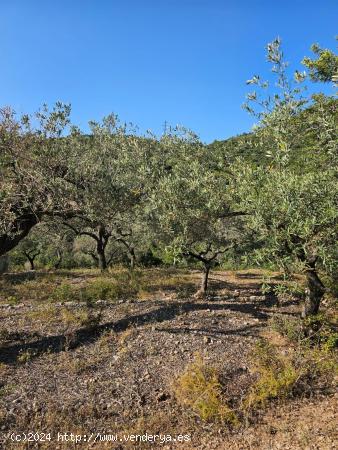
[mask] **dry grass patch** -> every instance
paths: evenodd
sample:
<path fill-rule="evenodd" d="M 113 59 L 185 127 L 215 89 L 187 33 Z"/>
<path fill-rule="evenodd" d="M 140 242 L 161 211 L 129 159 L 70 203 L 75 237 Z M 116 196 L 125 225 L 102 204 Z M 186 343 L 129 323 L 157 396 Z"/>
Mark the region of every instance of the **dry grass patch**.
<path fill-rule="evenodd" d="M 265 340 L 261 340 L 256 346 L 251 358 L 251 371 L 257 376 L 257 380 L 253 383 L 248 393 L 243 401 L 243 411 L 253 410 L 258 407 L 266 406 L 268 402 L 274 399 L 282 400 L 291 397 L 300 397 L 312 394 L 317 390 L 324 392 L 326 391 L 331 392 L 334 388 L 335 380 L 338 374 L 338 367 L 337 354 L 332 350 L 318 346 L 312 347 L 300 345 L 286 348 L 281 346 L 277 346 Z"/>
<path fill-rule="evenodd" d="M 235 425 L 239 422 L 235 413 L 227 404 L 224 398 L 218 372 L 214 367 L 207 366 L 199 355 L 197 355 L 194 362 L 188 365 L 183 373 L 175 381 L 173 385 L 173 389 L 176 399 L 180 405 L 187 407 L 203 421 L 218 422 L 227 422 Z"/>

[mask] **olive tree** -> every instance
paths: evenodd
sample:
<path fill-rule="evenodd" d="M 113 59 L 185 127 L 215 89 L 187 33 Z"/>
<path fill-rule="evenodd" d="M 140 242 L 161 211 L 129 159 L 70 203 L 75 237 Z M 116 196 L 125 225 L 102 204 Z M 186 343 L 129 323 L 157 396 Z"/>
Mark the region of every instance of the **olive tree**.
<path fill-rule="evenodd" d="M 308 57 L 305 57 L 302 62 L 309 70 L 309 75 L 313 81 L 328 82 L 333 81 L 337 82 L 338 72 L 338 56 L 334 54 L 331 50 L 322 48 L 317 44 L 313 44 L 311 47 L 312 52 L 315 54 L 316 58 L 312 59 Z"/>
<path fill-rule="evenodd" d="M 81 156 L 81 147 L 74 145 L 74 138 L 70 128 L 70 106 L 58 102 L 51 111 L 45 106 L 32 117 L 25 115 L 19 118 L 10 108 L 0 108 L 0 256 L 13 249 L 29 233 L 31 229 L 45 217 L 72 217 L 80 208 L 81 195 L 85 189 L 82 177 L 78 170 L 78 162 Z"/>
<path fill-rule="evenodd" d="M 41 254 L 42 250 L 42 243 L 39 235 L 35 233 L 29 233 L 31 234 L 22 240 L 16 249 L 16 252 L 22 254 L 28 262 L 30 270 L 35 270 L 35 261 L 37 257 Z"/>
<path fill-rule="evenodd" d="M 196 135 L 186 130 L 178 128 L 166 133 L 159 142 L 159 158 L 158 167 L 159 173 L 157 186 L 152 195 L 152 208 L 150 216 L 157 226 L 157 234 L 165 245 L 171 248 L 178 257 L 192 258 L 201 263 L 203 270 L 200 289 L 195 296 L 204 296 L 207 290 L 210 270 L 219 261 L 223 254 L 235 245 L 240 236 L 239 217 L 242 213 L 233 208 L 231 202 L 231 194 L 228 181 L 229 174 L 219 167 L 217 158 L 207 147 L 201 144 Z"/>
<path fill-rule="evenodd" d="M 146 165 L 145 161 L 148 141 L 139 137 L 132 125 L 127 125 L 120 122 L 117 116 L 112 114 L 103 119 L 101 123 L 91 121 L 91 135 L 81 137 L 80 130 L 78 140 L 82 149 L 86 149 L 83 156 L 78 162 L 79 169 L 86 183 L 86 188 L 82 197 L 81 212 L 64 223 L 78 236 L 86 236 L 92 238 L 95 243 L 99 267 L 104 270 L 108 267 L 106 250 L 110 241 L 114 240 L 121 243 L 127 250 L 133 267 L 135 254 L 134 245 L 131 238 L 133 225 L 136 221 L 136 210 L 145 199 Z"/>
<path fill-rule="evenodd" d="M 266 97 L 261 97 L 256 91 L 249 94 L 246 109 L 257 117 L 259 122 L 254 131 L 266 153 L 268 160 L 261 164 L 249 164 L 243 159 L 238 159 L 236 184 L 242 207 L 248 212 L 247 225 L 255 229 L 264 245 L 257 254 L 259 259 L 272 261 L 304 272 L 307 284 L 307 293 L 302 316 L 317 314 L 325 288 L 319 270 L 331 275 L 337 269 L 338 211 L 337 144 L 335 120 L 337 116 L 337 101 L 321 95 L 311 99 L 304 96 L 304 91 L 298 87 L 305 77 L 305 73 L 295 72 L 296 85 L 292 84 L 287 75 L 287 65 L 284 61 L 280 42 L 278 38 L 268 46 L 268 58 L 277 77 L 278 92 L 270 93 L 268 84 L 256 76 L 247 82 L 269 92 Z"/>
<path fill-rule="evenodd" d="M 22 239 L 19 243 L 9 254 L 10 258 L 17 264 L 21 264 L 26 260 L 29 266 L 30 270 L 35 270 L 35 266 L 36 260 L 43 267 L 59 269 L 66 255 L 69 257 L 72 253 L 74 237 L 68 228 L 63 227 L 58 221 L 48 220 L 37 224 L 24 239 Z"/>

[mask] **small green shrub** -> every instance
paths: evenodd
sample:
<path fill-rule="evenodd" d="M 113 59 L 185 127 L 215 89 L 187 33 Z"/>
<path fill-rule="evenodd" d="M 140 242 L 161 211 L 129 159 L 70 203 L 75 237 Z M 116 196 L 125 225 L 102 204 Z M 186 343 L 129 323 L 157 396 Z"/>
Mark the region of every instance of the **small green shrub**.
<path fill-rule="evenodd" d="M 57 307 L 53 305 L 48 305 L 48 306 L 35 310 L 29 312 L 25 314 L 26 319 L 31 320 L 35 322 L 40 322 L 46 324 L 51 324 L 57 322 L 59 319 L 59 311 Z"/>
<path fill-rule="evenodd" d="M 319 346 L 313 347 L 305 345 L 301 341 L 296 348 L 290 348 L 288 352 L 282 351 L 278 348 L 265 341 L 261 341 L 257 345 L 252 355 L 251 362 L 252 372 L 257 375 L 257 379 L 252 385 L 243 403 L 244 410 L 251 410 L 258 406 L 264 406 L 269 400 L 276 399 L 282 399 L 294 395 L 300 395 L 312 393 L 315 386 L 320 386 L 321 389 L 331 388 L 334 380 L 338 373 L 338 365 L 335 353 L 331 350 L 327 350 Z"/>
<path fill-rule="evenodd" d="M 75 300 L 76 296 L 74 289 L 70 284 L 66 283 L 62 283 L 60 286 L 56 287 L 52 295 L 52 298 L 57 301 L 63 302 L 67 301 L 71 301 Z"/>
<path fill-rule="evenodd" d="M 302 319 L 298 318 L 286 316 L 274 315 L 270 321 L 270 325 L 272 329 L 280 334 L 285 337 L 294 342 L 297 342 L 304 338 L 304 333 Z"/>
<path fill-rule="evenodd" d="M 120 272 L 112 276 L 102 276 L 94 280 L 89 282 L 85 285 L 72 285 L 69 283 L 63 283 L 54 290 L 51 297 L 54 301 L 58 301 L 62 303 L 68 301 L 85 302 L 90 305 L 92 305 L 99 300 L 110 301 L 114 301 L 121 298 L 128 298 L 135 297 L 142 288 L 141 275 L 136 273 L 131 274 L 126 271 L 124 272 Z"/>
<path fill-rule="evenodd" d="M 61 313 L 61 319 L 67 330 L 71 330 L 80 327 L 89 328 L 98 325 L 100 320 L 101 316 L 100 312 L 90 309 L 92 308 L 78 309 L 75 310 L 66 308 L 62 308 Z"/>
<path fill-rule="evenodd" d="M 302 319 L 288 316 L 275 316 L 270 320 L 271 328 L 290 340 L 291 341 L 300 343 L 304 346 L 309 346 L 311 347 L 318 346 L 328 351 L 337 347 L 338 343 L 338 335 L 334 321 L 322 313 L 311 316 L 303 320 Z"/>
<path fill-rule="evenodd" d="M 34 357 L 35 353 L 32 349 L 28 349 L 25 351 L 20 352 L 20 353 L 17 358 L 17 361 L 21 363 L 26 363 L 28 362 Z"/>
<path fill-rule="evenodd" d="M 79 290 L 79 300 L 89 303 L 95 302 L 99 300 L 110 301 L 115 301 L 119 299 L 135 297 L 142 288 L 142 286 L 137 275 L 122 272 L 112 277 L 99 278 Z"/>
<path fill-rule="evenodd" d="M 244 402 L 244 409 L 252 409 L 258 405 L 265 404 L 268 400 L 276 398 L 284 398 L 291 394 L 296 382 L 302 374 L 302 370 L 294 366 L 291 359 L 278 353 L 277 349 L 263 340 L 257 344 L 252 356 L 252 371 L 258 375 L 258 379 L 252 386 Z"/>
<path fill-rule="evenodd" d="M 6 297 L 6 301 L 8 304 L 13 306 L 18 304 L 19 303 L 19 299 L 15 296 L 13 295 Z"/>
<path fill-rule="evenodd" d="M 327 337 L 324 343 L 323 344 L 323 348 L 325 351 L 329 351 L 334 349 L 338 347 L 338 332 L 334 332 L 327 336 Z"/>
<path fill-rule="evenodd" d="M 81 289 L 81 299 L 88 302 L 102 300 L 110 300 L 116 298 L 116 286 L 114 280 L 108 279 L 98 279 L 92 282 L 85 287 Z"/>
<path fill-rule="evenodd" d="M 312 346 L 316 345 L 324 349 L 329 350 L 336 348 L 338 344 L 338 338 L 337 325 L 335 322 L 334 318 L 330 318 L 323 313 L 321 313 L 316 315 L 310 316 L 304 319 L 304 336 L 308 339 Z"/>
<path fill-rule="evenodd" d="M 215 368 L 206 366 L 199 355 L 194 362 L 189 364 L 183 374 L 178 377 L 173 388 L 177 400 L 181 405 L 189 407 L 195 413 L 204 421 L 214 421 L 229 422 L 237 425 L 238 419 L 235 413 L 231 410 L 222 397 L 221 386 L 218 373 Z"/>

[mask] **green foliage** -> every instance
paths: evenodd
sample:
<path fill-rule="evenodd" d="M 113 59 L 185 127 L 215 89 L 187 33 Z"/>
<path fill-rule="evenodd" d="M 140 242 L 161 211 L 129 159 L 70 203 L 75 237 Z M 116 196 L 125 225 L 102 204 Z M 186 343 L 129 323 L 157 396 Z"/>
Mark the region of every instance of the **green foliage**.
<path fill-rule="evenodd" d="M 52 295 L 52 300 L 62 302 L 83 302 L 90 304 L 97 302 L 98 300 L 109 301 L 113 302 L 117 300 L 135 296 L 142 288 L 141 275 L 136 272 L 131 274 L 125 271 L 121 271 L 113 276 L 99 277 L 92 281 L 87 282 L 85 285 L 73 285 L 66 282 L 63 283 L 55 289 Z"/>
<path fill-rule="evenodd" d="M 164 249 L 162 258 L 164 262 L 178 264 L 195 262 L 204 267 L 206 273 L 221 261 L 225 253 L 235 246 L 245 233 L 241 223 L 241 212 L 236 210 L 236 206 L 233 202 L 233 193 L 230 189 L 228 179 L 230 175 L 226 167 L 227 163 L 222 161 L 219 154 L 211 151 L 200 142 L 197 136 L 185 129 L 177 128 L 170 130 L 160 138 L 158 150 L 154 164 L 157 169 L 157 184 L 150 198 L 149 205 L 153 230 L 160 242 L 160 246 Z M 207 285 L 203 284 L 203 295 Z"/>
<path fill-rule="evenodd" d="M 311 104 L 311 99 L 303 96 L 303 90 L 299 86 L 304 79 L 301 75 L 296 76 L 296 85 L 289 79 L 287 70 L 288 64 L 284 61 L 280 40 L 276 39 L 268 47 L 268 59 L 272 65 L 272 71 L 277 77 L 278 92 L 268 92 L 269 84 L 261 80 L 257 75 L 247 83 L 256 85 L 263 94 L 256 92 L 249 94 L 246 109 L 260 120 L 254 132 L 261 146 L 265 151 L 269 161 L 259 165 L 254 165 L 240 157 L 236 162 L 234 189 L 236 186 L 241 208 L 248 212 L 246 225 L 255 233 L 260 245 L 254 250 L 256 260 L 262 264 L 266 262 L 277 263 L 281 266 L 316 273 L 316 267 L 320 266 L 327 274 L 333 275 L 338 269 L 338 232 L 337 223 L 338 219 L 337 142 L 335 122 L 337 101 L 322 95 L 316 97 Z M 314 283 L 309 282 L 312 298 L 320 299 L 319 289 L 314 289 Z"/>
<path fill-rule="evenodd" d="M 14 295 L 9 295 L 11 296 L 6 297 L 6 302 L 11 305 L 16 305 L 20 302 L 19 301 L 18 297 Z"/>
<path fill-rule="evenodd" d="M 56 287 L 52 295 L 52 299 L 59 302 L 72 301 L 77 298 L 76 297 L 76 292 L 73 287 L 70 284 L 66 283 L 62 283 L 62 284 Z"/>
<path fill-rule="evenodd" d="M 313 348 L 317 347 L 319 350 L 328 351 L 332 350 L 338 346 L 337 318 L 322 313 L 321 314 L 313 315 L 308 317 L 303 320 L 299 318 L 275 315 L 271 320 L 271 328 L 287 338 L 291 341 L 298 343 L 304 346 Z"/>
<path fill-rule="evenodd" d="M 331 50 L 327 49 L 323 49 L 317 44 L 313 44 L 311 48 L 312 52 L 318 57 L 316 59 L 312 59 L 308 57 L 305 57 L 302 62 L 309 70 L 309 75 L 313 81 L 328 82 L 333 81 L 333 77 L 338 75 L 338 56 L 334 54 Z"/>
<path fill-rule="evenodd" d="M 116 294 L 116 286 L 111 280 L 102 278 L 104 279 L 98 279 L 86 286 L 86 288 L 81 290 L 81 293 L 83 297 L 89 300 L 106 300 L 114 298 Z"/>
<path fill-rule="evenodd" d="M 280 260 L 282 265 L 290 265 L 295 259 L 302 262 L 314 254 L 319 257 L 328 272 L 333 273 L 337 266 L 336 254 L 337 248 L 335 225 L 337 218 L 337 208 L 334 207 L 337 194 L 337 182 L 332 172 L 297 175 L 286 169 L 281 172 L 278 170 L 259 168 L 255 170 L 248 168 L 245 173 L 243 169 L 241 192 L 243 196 L 243 206 L 255 212 L 250 218 L 250 225 L 255 229 L 260 231 L 260 237 L 265 243 L 264 247 L 256 252 L 258 260 Z"/>
<path fill-rule="evenodd" d="M 145 253 L 141 254 L 138 261 L 141 266 L 145 267 L 149 267 L 158 266 L 162 264 L 162 259 L 157 256 L 156 252 L 154 252 L 150 247 Z"/>
<path fill-rule="evenodd" d="M 77 189 L 79 181 L 78 162 L 81 153 L 78 147 L 73 145 L 71 137 L 61 138 L 62 134 L 66 131 L 69 124 L 70 106 L 57 102 L 51 111 L 45 106 L 32 118 L 26 115 L 18 118 L 10 108 L 4 108 L 0 110 L 0 140 L 2 144 L 0 151 L 0 161 L 2 177 L 0 188 L 0 231 L 1 241 L 0 254 L 4 253 L 12 249 L 40 219 L 44 215 L 51 216 L 53 212 L 69 214 L 71 203 L 73 207 L 73 212 L 77 210 L 78 204 L 81 197 L 81 190 Z"/>
<path fill-rule="evenodd" d="M 251 410 L 266 405 L 268 401 L 275 399 L 284 399 L 288 397 L 307 394 L 313 391 L 313 388 L 320 383 L 322 388 L 331 386 L 338 372 L 338 367 L 336 355 L 330 350 L 325 347 L 321 348 L 317 346 L 313 348 L 301 343 L 295 349 L 289 348 L 288 351 L 284 351 L 262 339 L 257 345 L 252 354 L 251 368 L 253 373 L 257 376 L 256 380 L 251 386 L 243 402 L 243 406 L 244 410 Z"/>
<path fill-rule="evenodd" d="M 95 327 L 99 324 L 101 316 L 100 312 L 93 309 L 94 308 L 74 309 L 76 310 L 63 307 L 60 312 L 61 320 L 65 327 L 67 331 L 70 331 L 80 327 L 86 328 L 90 328 Z"/>
<path fill-rule="evenodd" d="M 34 351 L 31 349 L 27 349 L 29 350 L 21 351 L 17 358 L 17 361 L 24 364 L 24 363 L 28 363 L 34 356 Z"/>
<path fill-rule="evenodd" d="M 270 277 L 265 277 L 261 287 L 262 293 L 267 294 L 272 293 L 278 296 L 282 296 L 289 295 L 293 297 L 304 298 L 305 292 L 303 285 L 296 281 L 292 281 L 288 280 L 288 275 L 284 273 L 284 282 L 278 283 L 272 283 Z"/>
<path fill-rule="evenodd" d="M 303 327 L 303 332 L 306 338 L 312 346 L 317 345 L 321 349 L 328 351 L 332 350 L 338 346 L 337 316 L 338 315 L 331 317 L 323 313 L 319 314 L 308 317 L 304 320 Z"/>
<path fill-rule="evenodd" d="M 136 296 L 141 286 L 141 284 L 136 274 L 131 276 L 127 273 L 122 272 L 110 278 L 104 278 L 96 280 L 88 285 L 83 289 L 81 291 L 82 298 L 88 301 L 95 301 L 99 300 L 114 301 L 120 299 Z"/>
<path fill-rule="evenodd" d="M 266 342 L 262 341 L 256 347 L 252 357 L 252 371 L 258 375 L 257 381 L 252 385 L 249 393 L 245 401 L 245 408 L 251 409 L 256 407 L 261 404 L 265 404 L 269 400 L 276 398 L 285 398 L 291 394 L 296 382 L 301 375 L 301 371 L 295 368 L 290 359 L 279 354 L 274 347 Z"/>
<path fill-rule="evenodd" d="M 298 342 L 304 339 L 303 321 L 299 318 L 290 317 L 282 315 L 274 315 L 270 321 L 271 328 L 283 336 L 288 338 L 289 340 L 294 342 Z"/>
<path fill-rule="evenodd" d="M 188 407 L 204 421 L 215 421 L 228 422 L 236 425 L 238 422 L 238 418 L 225 402 L 223 398 L 218 372 L 212 367 L 206 366 L 199 355 L 194 362 L 188 365 L 184 373 L 178 377 L 174 384 L 174 390 L 177 401 L 182 405 Z"/>

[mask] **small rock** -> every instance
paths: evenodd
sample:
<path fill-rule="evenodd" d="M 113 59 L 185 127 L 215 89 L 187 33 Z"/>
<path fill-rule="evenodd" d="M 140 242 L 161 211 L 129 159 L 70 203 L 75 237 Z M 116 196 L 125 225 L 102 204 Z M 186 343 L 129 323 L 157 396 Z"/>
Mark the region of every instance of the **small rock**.
<path fill-rule="evenodd" d="M 253 295 L 249 297 L 249 300 L 252 301 L 260 301 L 266 299 L 262 296 Z"/>

